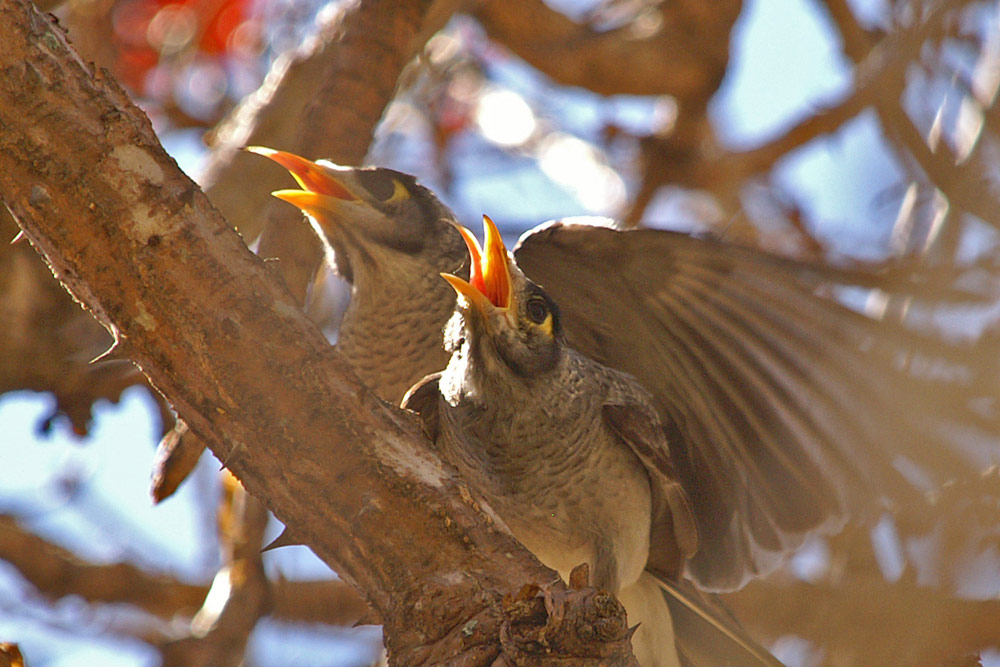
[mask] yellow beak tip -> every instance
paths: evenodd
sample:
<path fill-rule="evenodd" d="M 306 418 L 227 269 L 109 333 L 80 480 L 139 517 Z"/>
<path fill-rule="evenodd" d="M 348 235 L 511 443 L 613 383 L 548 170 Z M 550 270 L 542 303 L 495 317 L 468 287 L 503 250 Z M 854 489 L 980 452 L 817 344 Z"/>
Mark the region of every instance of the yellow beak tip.
<path fill-rule="evenodd" d="M 466 286 L 471 287 L 469 283 L 463 279 L 453 274 L 443 272 L 439 275 L 461 294 Z"/>
<path fill-rule="evenodd" d="M 309 212 L 314 211 L 320 208 L 320 203 L 323 198 L 322 195 L 305 190 L 286 189 L 272 191 L 270 194 L 276 198 L 291 204 L 302 210 Z"/>
<path fill-rule="evenodd" d="M 472 305 L 482 312 L 486 311 L 487 305 L 491 305 L 487 297 L 470 283 L 462 278 L 448 273 L 440 273 L 441 277 L 445 279 L 453 288 L 458 295 L 466 299 Z"/>

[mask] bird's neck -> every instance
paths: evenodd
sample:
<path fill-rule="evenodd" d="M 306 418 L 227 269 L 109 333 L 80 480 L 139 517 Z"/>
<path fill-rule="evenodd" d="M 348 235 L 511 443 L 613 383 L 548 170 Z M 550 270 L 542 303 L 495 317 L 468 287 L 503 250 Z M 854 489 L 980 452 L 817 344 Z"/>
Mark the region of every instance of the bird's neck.
<path fill-rule="evenodd" d="M 372 269 L 356 271 L 351 300 L 344 315 L 338 335 L 338 349 L 365 384 L 386 401 L 397 404 L 407 389 L 428 374 L 443 370 L 448 360 L 442 338 L 443 327 L 454 308 L 455 293 L 437 274 L 409 267 L 390 267 L 385 270 Z"/>
<path fill-rule="evenodd" d="M 493 412 L 502 411 L 509 402 L 509 383 L 502 381 L 503 374 L 509 374 L 508 370 L 497 366 L 503 363 L 496 355 L 484 349 L 486 342 L 469 330 L 465 318 L 456 311 L 447 323 L 444 333 L 445 346 L 451 354 L 439 383 L 442 395 L 451 406 L 474 406 L 490 404 Z"/>

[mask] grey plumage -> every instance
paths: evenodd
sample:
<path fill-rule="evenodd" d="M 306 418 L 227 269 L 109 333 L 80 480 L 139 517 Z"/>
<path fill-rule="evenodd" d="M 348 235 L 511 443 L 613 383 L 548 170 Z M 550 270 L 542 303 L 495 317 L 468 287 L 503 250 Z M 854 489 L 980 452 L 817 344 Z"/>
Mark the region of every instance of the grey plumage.
<path fill-rule="evenodd" d="M 446 255 L 427 265 L 411 260 L 396 261 L 398 257 L 369 255 L 363 269 L 356 269 L 356 281 L 352 285 L 352 295 L 338 332 L 337 348 L 362 381 L 384 400 L 397 405 L 408 388 L 426 374 L 443 367 L 447 362 L 448 356 L 442 345 L 442 324 L 454 309 L 454 294 L 440 294 L 443 282 L 437 274 L 442 270 L 459 271 L 462 263 L 450 262 Z M 411 298 L 410 290 L 425 289 L 438 295 L 439 300 L 430 302 Z M 387 281 L 393 286 L 370 290 L 368 280 Z"/>
<path fill-rule="evenodd" d="M 618 434 L 604 408 L 638 413 L 636 418 L 659 422 L 648 398 L 631 378 L 591 361 L 559 343 L 553 366 L 543 371 L 522 375 L 502 366 L 500 358 L 486 359 L 491 344 L 482 332 L 452 326 L 453 357 L 439 380 L 441 399 L 446 405 L 440 417 L 439 447 L 479 489 L 483 490 L 518 538 L 545 563 L 566 575 L 579 563 L 589 562 L 594 584 L 613 592 L 637 579 L 646 564 L 654 497 L 661 525 L 657 533 L 674 533 L 666 496 L 677 483 L 658 468 L 655 473 L 663 485 L 652 488 L 645 464 Z M 693 554 L 698 535 L 682 492 L 674 495 L 682 536 L 672 539 L 685 545 L 675 551 L 679 558 Z M 667 447 L 662 435 L 648 447 Z M 675 561 L 673 575 L 680 571 Z M 468 312 L 459 316 L 467 322 Z"/>

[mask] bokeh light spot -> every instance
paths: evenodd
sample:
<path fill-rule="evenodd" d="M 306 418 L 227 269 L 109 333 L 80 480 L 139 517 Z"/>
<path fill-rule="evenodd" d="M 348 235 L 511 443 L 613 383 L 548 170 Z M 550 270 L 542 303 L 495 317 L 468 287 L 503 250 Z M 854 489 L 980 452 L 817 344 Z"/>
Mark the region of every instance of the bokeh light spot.
<path fill-rule="evenodd" d="M 536 126 L 534 113 L 522 97 L 513 92 L 504 90 L 493 90 L 485 93 L 480 100 L 476 110 L 476 121 L 485 137 L 491 142 L 504 146 L 518 146 L 524 144 L 534 133 Z"/>
<path fill-rule="evenodd" d="M 160 9 L 150 22 L 147 31 L 147 39 L 150 45 L 163 54 L 177 53 L 185 48 L 195 36 L 198 25 L 198 18 L 193 9 L 183 5 L 171 4 Z"/>

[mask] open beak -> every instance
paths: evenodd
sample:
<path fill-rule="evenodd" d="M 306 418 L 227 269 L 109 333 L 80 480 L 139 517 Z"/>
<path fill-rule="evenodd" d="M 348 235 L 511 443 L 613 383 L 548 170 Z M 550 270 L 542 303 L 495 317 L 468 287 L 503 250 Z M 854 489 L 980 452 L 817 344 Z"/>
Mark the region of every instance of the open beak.
<path fill-rule="evenodd" d="M 336 178 L 334 170 L 294 154 L 258 146 L 247 146 L 246 150 L 269 158 L 287 169 L 302 189 L 285 189 L 273 191 L 272 195 L 295 206 L 319 219 L 320 223 L 325 226 L 325 216 L 316 215 L 329 212 L 331 208 L 336 208 L 337 202 L 362 202 L 361 198 L 355 195 L 342 180 Z"/>
<path fill-rule="evenodd" d="M 509 311 L 513 304 L 513 299 L 508 254 L 497 227 L 489 217 L 484 215 L 485 250 L 481 247 L 472 232 L 456 223 L 456 227 L 465 241 L 469 251 L 471 261 L 470 280 L 466 281 L 459 277 L 448 273 L 441 274 L 452 286 L 459 295 L 463 296 L 485 314 L 487 304 Z"/>

